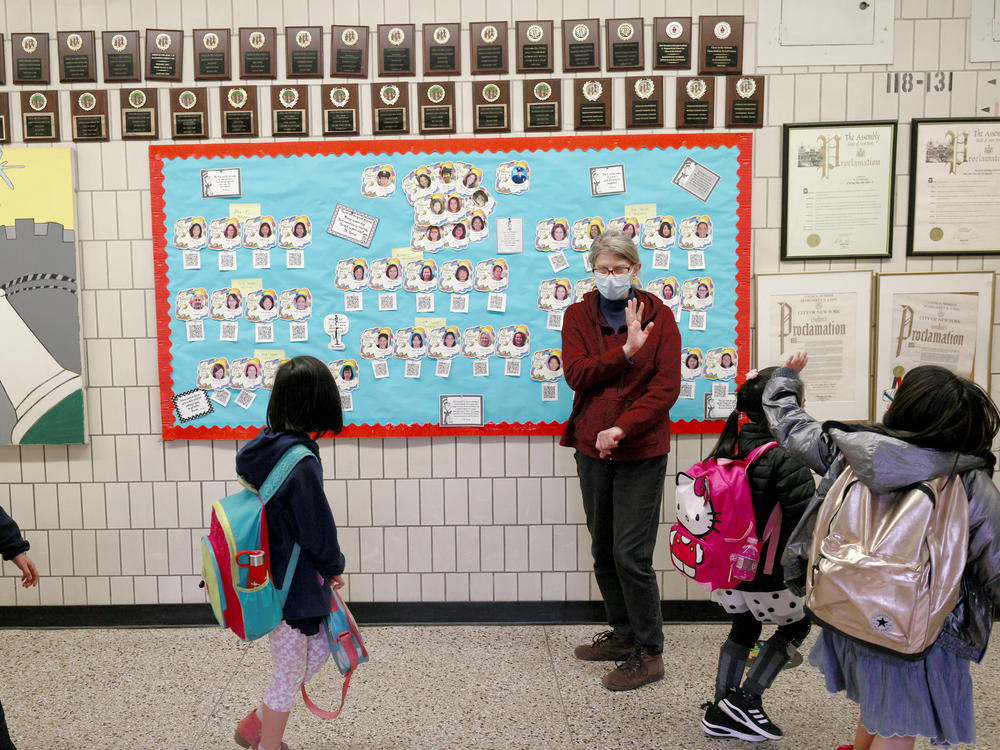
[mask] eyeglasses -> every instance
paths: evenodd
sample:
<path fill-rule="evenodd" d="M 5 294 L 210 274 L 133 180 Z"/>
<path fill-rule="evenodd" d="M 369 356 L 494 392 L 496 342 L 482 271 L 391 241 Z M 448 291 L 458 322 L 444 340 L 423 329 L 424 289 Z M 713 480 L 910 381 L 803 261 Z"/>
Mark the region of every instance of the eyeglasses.
<path fill-rule="evenodd" d="M 633 266 L 617 266 L 613 268 L 599 267 L 595 267 L 593 270 L 594 275 L 601 278 L 606 278 L 610 276 L 625 276 L 631 273 Z"/>

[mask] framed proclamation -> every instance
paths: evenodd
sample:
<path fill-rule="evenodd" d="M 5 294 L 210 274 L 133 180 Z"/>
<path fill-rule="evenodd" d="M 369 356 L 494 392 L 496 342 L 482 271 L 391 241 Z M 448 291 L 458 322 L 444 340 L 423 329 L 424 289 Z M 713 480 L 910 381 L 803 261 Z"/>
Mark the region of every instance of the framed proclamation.
<path fill-rule="evenodd" d="M 882 419 L 903 376 L 912 368 L 921 365 L 939 365 L 990 390 L 991 342 L 994 288 L 994 272 L 979 272 L 940 272 L 921 274 L 878 274 L 875 374 L 873 418 L 878 422 Z"/>
<path fill-rule="evenodd" d="M 976 118 L 972 119 L 915 119 L 911 126 L 909 229 L 907 255 L 960 254 L 1000 254 L 1000 118 Z"/>
<path fill-rule="evenodd" d="M 864 421 L 870 418 L 871 340 L 873 275 L 870 271 L 836 271 L 796 274 L 760 274 L 755 278 L 756 342 L 756 367 L 781 366 L 791 354 L 800 351 L 809 352 L 809 364 L 803 372 L 810 414 L 818 420 Z"/>
<path fill-rule="evenodd" d="M 897 122 L 893 121 L 848 123 L 824 123 L 784 126 L 783 142 L 782 225 L 781 260 L 800 260 L 846 258 L 887 258 L 891 256 Z"/>

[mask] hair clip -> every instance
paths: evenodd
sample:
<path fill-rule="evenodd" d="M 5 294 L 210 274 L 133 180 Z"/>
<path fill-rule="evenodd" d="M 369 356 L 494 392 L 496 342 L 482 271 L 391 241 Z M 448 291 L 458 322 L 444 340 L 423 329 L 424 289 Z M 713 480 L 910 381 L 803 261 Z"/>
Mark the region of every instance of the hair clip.
<path fill-rule="evenodd" d="M 745 380 L 748 381 L 755 379 L 759 373 L 757 369 L 753 369 L 746 372 Z"/>

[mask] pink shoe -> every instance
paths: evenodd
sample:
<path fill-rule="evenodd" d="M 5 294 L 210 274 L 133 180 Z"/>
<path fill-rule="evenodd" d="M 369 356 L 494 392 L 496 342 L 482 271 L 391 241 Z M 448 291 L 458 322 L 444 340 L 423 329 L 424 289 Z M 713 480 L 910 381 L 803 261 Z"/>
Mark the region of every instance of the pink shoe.
<path fill-rule="evenodd" d="M 837 750 L 851 750 L 855 749 L 853 744 L 849 745 L 842 745 L 837 748 Z"/>
<path fill-rule="evenodd" d="M 260 742 L 262 726 L 254 708 L 238 725 L 234 737 L 235 742 L 242 747 L 257 750 Z M 288 745 L 282 742 L 279 750 L 289 750 Z"/>

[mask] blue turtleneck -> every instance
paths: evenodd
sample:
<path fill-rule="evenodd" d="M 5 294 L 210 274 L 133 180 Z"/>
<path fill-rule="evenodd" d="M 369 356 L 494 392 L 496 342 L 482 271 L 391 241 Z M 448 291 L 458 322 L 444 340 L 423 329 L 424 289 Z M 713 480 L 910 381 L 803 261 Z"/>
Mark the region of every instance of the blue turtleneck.
<path fill-rule="evenodd" d="M 599 294 L 599 309 L 605 320 L 616 332 L 626 325 L 626 307 L 629 300 L 636 295 L 634 290 L 630 290 L 629 296 L 620 300 L 610 300 Z"/>

